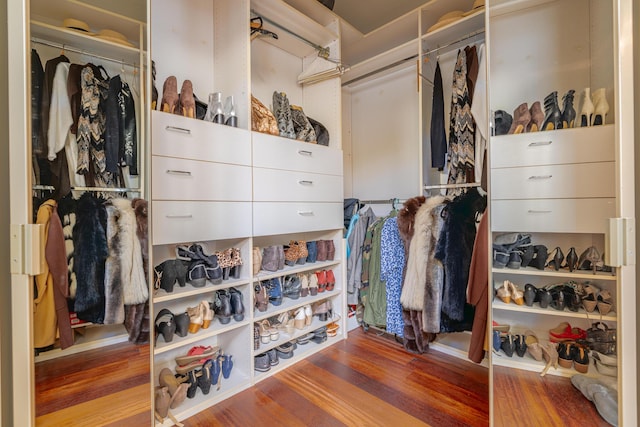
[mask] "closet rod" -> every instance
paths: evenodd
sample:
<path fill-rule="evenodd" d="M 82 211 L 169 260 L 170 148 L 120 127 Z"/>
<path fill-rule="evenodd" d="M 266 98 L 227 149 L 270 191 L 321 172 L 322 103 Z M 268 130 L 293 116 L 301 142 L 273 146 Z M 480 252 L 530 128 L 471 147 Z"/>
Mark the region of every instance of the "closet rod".
<path fill-rule="evenodd" d="M 121 188 L 99 187 L 83 187 L 77 186 L 75 187 L 71 187 L 72 190 L 82 191 L 99 192 L 141 192 L 141 190 L 133 188 Z"/>
<path fill-rule="evenodd" d="M 379 73 L 403 64 L 409 61 L 412 61 L 418 57 L 418 53 L 414 55 L 410 56 L 372 71 L 364 74 L 342 83 L 342 87 L 349 85 L 377 74 Z"/>
<path fill-rule="evenodd" d="M 398 203 L 401 201 L 400 200 L 396 198 L 391 198 L 393 199 L 387 199 L 367 200 L 359 200 L 360 204 L 389 204 Z"/>
<path fill-rule="evenodd" d="M 473 38 L 477 36 L 485 33 L 485 31 L 483 30 L 478 30 L 478 31 L 471 33 L 445 45 L 441 46 L 439 46 L 435 48 L 423 53 L 422 56 L 426 56 L 430 54 L 434 53 L 443 49 L 445 49 L 463 41 Z"/>
<path fill-rule="evenodd" d="M 478 183 L 459 183 L 455 184 L 448 184 L 430 185 L 426 185 L 422 188 L 425 190 L 438 189 L 446 189 L 463 188 L 478 187 L 482 184 Z"/>
<path fill-rule="evenodd" d="M 87 51 L 63 44 L 56 43 L 48 41 L 35 38 L 31 37 L 31 42 L 34 43 L 60 49 L 64 51 L 69 51 L 88 56 L 98 59 L 107 61 L 115 63 L 122 65 L 126 65 L 135 68 L 139 68 L 138 65 L 125 62 L 124 63 L 124 59 L 116 59 L 87 52 Z"/>
<path fill-rule="evenodd" d="M 310 41 L 294 32 L 262 15 L 251 9 L 251 13 L 262 18 L 266 22 L 291 35 L 308 45 L 312 47 L 318 51 L 318 56 L 328 59 L 330 55 L 330 49 L 316 44 Z"/>

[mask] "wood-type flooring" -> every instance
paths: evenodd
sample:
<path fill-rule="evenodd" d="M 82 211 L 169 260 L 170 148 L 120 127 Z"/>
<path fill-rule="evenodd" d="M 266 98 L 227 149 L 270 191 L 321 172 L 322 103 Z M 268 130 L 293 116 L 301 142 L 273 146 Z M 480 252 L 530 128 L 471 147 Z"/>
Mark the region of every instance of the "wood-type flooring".
<path fill-rule="evenodd" d="M 396 342 L 371 330 L 366 333 L 359 329 L 349 333 L 349 339 L 338 343 L 258 383 L 254 386 L 184 421 L 185 427 L 241 426 L 487 426 L 489 414 L 488 369 L 433 350 L 421 355 L 409 354 Z M 36 367 L 37 391 L 36 398 L 37 426 L 150 426 L 149 346 L 134 346 L 127 343 L 39 363 Z M 535 373 L 496 367 L 495 426 L 596 426 L 605 425 L 591 404 L 564 378 L 547 375 L 543 380 Z"/>

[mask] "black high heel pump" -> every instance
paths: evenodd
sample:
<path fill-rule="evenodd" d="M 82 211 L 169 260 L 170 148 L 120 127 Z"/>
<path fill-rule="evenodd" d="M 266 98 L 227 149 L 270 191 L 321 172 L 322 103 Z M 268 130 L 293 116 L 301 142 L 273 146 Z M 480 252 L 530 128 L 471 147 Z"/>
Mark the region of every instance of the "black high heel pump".
<path fill-rule="evenodd" d="M 575 91 L 570 89 L 563 97 L 563 109 L 561 117 L 562 117 L 562 128 L 566 129 L 569 128 L 573 128 L 575 124 L 576 112 L 573 106 L 574 95 Z"/>
<path fill-rule="evenodd" d="M 565 258 L 565 263 L 563 267 L 568 267 L 569 271 L 572 272 L 576 269 L 578 268 L 578 255 L 577 255 L 575 247 L 571 247 L 569 252 L 568 253 Z"/>

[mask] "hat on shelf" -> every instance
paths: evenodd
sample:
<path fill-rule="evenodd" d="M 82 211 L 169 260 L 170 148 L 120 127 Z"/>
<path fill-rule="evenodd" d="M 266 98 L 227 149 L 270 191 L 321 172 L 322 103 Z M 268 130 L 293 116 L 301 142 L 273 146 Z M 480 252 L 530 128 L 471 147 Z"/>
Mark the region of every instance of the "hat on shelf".
<path fill-rule="evenodd" d="M 463 14 L 465 17 L 480 11 L 481 10 L 485 7 L 485 0 L 475 0 L 471 9 Z"/>
<path fill-rule="evenodd" d="M 457 10 L 453 11 L 443 14 L 438 20 L 435 24 L 428 28 L 427 33 L 434 31 L 452 23 L 464 17 L 464 11 Z"/>
<path fill-rule="evenodd" d="M 87 23 L 83 21 L 77 19 L 71 18 L 67 18 L 63 20 L 63 27 L 74 30 L 84 33 L 88 35 L 96 35 L 91 32 Z"/>
<path fill-rule="evenodd" d="M 98 38 L 130 47 L 134 47 L 132 43 L 130 43 L 124 35 L 116 31 L 108 29 L 103 29 L 95 36 Z"/>

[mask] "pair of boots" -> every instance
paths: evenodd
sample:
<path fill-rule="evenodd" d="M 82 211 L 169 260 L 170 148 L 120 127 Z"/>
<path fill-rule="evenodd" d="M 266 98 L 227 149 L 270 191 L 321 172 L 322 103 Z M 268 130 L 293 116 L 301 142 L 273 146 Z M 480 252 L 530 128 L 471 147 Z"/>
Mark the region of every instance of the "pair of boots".
<path fill-rule="evenodd" d="M 215 314 L 218 318 L 221 324 L 226 324 L 230 322 L 231 316 L 233 316 L 234 320 L 239 322 L 243 320 L 245 311 L 242 293 L 234 287 L 227 289 L 219 290 L 216 292 L 213 307 Z"/>
<path fill-rule="evenodd" d="M 176 114 L 191 118 L 196 118 L 196 107 L 192 83 L 190 80 L 184 80 L 180 93 L 177 90 L 177 80 L 175 76 L 169 76 L 165 81 L 163 85 L 163 94 L 161 102 L 160 110 L 167 113 Z"/>
<path fill-rule="evenodd" d="M 544 122 L 542 126 L 542 130 L 548 130 L 572 128 L 575 126 L 576 112 L 573 106 L 573 103 L 575 91 L 570 89 L 563 97 L 563 109 L 561 112 L 558 103 L 557 91 L 553 91 L 544 99 L 545 117 Z"/>

